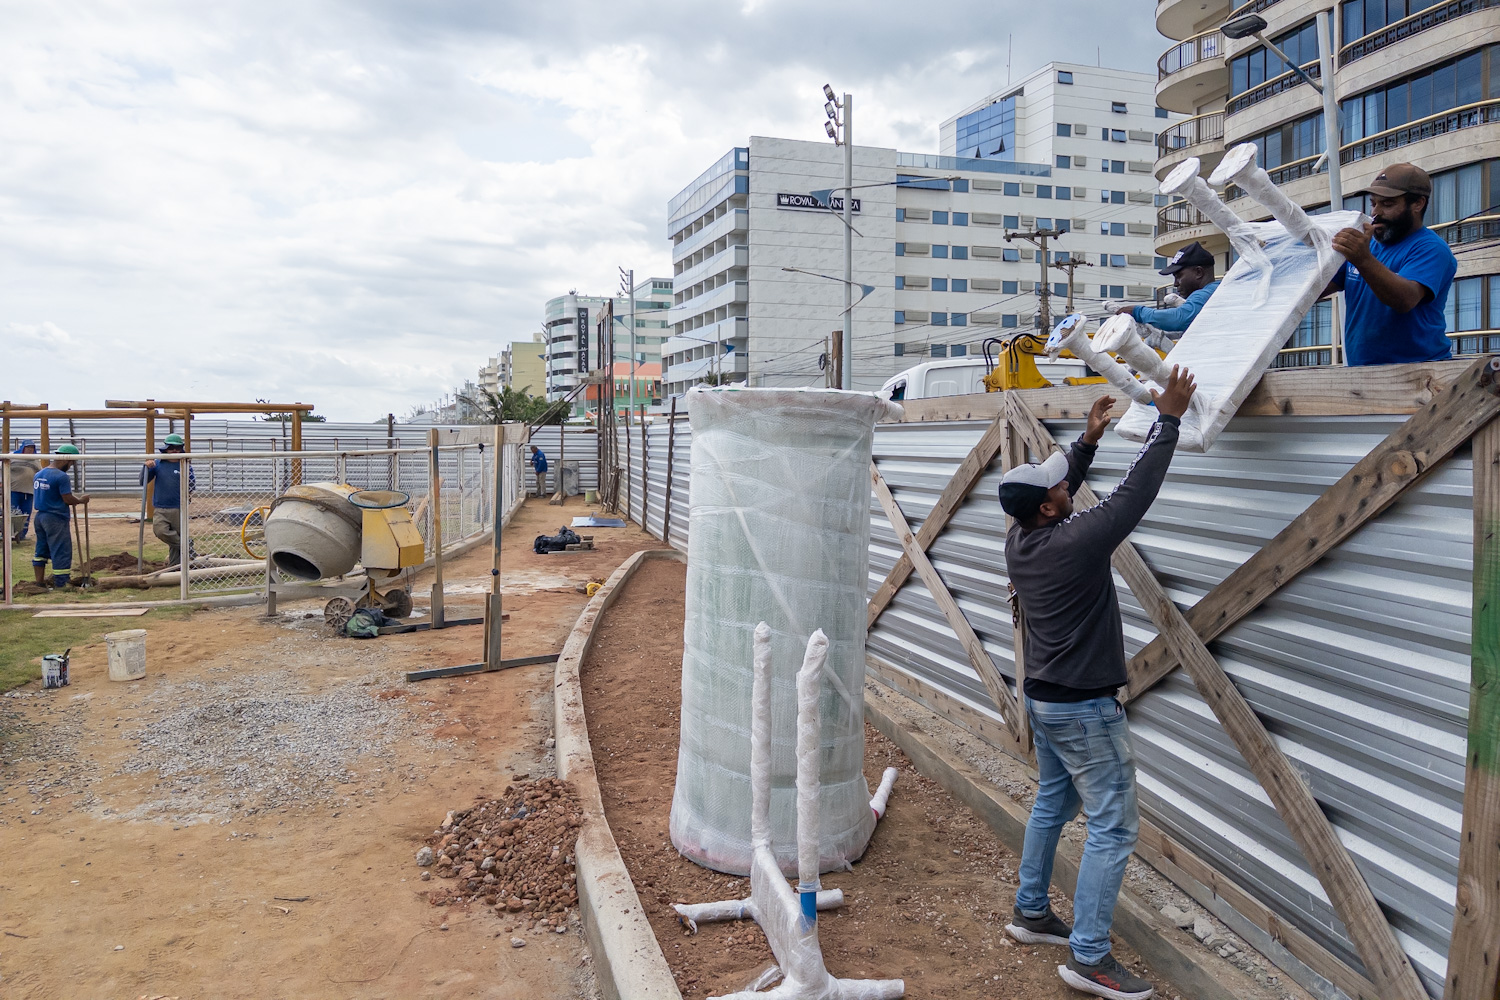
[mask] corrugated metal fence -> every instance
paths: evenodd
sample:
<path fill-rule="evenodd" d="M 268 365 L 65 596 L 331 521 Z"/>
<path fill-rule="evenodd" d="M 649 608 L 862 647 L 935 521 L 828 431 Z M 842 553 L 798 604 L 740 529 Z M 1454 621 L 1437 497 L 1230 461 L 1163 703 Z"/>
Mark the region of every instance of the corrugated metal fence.
<path fill-rule="evenodd" d="M 1441 994 L 1454 909 L 1469 697 L 1472 557 L 1472 469 L 1467 448 L 1209 646 L 1309 785 L 1354 858 L 1430 991 Z M 1188 608 L 1282 529 L 1406 418 L 1402 416 L 1316 417 L 1238 417 L 1208 455 L 1178 455 L 1157 502 L 1131 539 L 1178 605 Z M 1144 816 L 1357 970 L 1360 960 L 1324 892 L 1268 798 L 1188 677 L 1180 670 L 1130 706 Z M 996 462 L 927 552 L 1003 675 L 1015 682 Z M 912 678 L 1000 726 L 1000 719 L 955 635 L 918 576 L 913 574 L 868 635 L 872 667 Z M 875 436 L 875 461 L 915 531 L 989 421 L 933 421 L 880 425 Z M 673 432 L 664 416 L 647 427 L 645 526 L 659 538 L 668 501 L 667 445 L 674 443 L 669 544 L 687 550 L 691 430 L 684 415 Z M 870 591 L 879 586 L 902 552 L 883 512 L 871 498 Z M 1102 495 L 1121 479 L 1137 447 L 1107 433 L 1089 478 Z M 1157 632 L 1118 575 L 1128 656 L 1146 646 Z M 631 445 L 630 512 L 640 520 L 642 455 L 636 427 Z M 1048 428 L 1061 443 L 1081 432 L 1082 422 L 1052 421 Z"/>

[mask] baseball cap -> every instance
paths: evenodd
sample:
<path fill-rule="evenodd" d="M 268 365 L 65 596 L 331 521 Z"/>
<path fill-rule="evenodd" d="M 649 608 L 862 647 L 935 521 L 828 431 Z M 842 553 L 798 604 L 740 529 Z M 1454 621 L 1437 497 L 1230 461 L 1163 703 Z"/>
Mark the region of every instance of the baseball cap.
<path fill-rule="evenodd" d="M 1066 479 L 1068 474 L 1068 460 L 1062 452 L 1056 452 L 1040 464 L 1027 464 L 1017 466 L 1005 474 L 999 489 L 999 500 L 1006 513 L 1020 520 L 1027 520 L 1034 516 L 1042 503 L 1046 501 L 1049 490 Z"/>
<path fill-rule="evenodd" d="M 1404 194 L 1411 194 L 1430 198 L 1432 191 L 1432 183 L 1429 175 L 1425 170 L 1410 163 L 1395 163 L 1383 169 L 1363 192 L 1383 197 L 1394 197 Z"/>
<path fill-rule="evenodd" d="M 1168 262 L 1167 266 L 1158 272 L 1163 275 L 1173 275 L 1188 267 L 1201 266 L 1212 266 L 1215 262 L 1213 255 L 1203 248 L 1200 242 L 1195 241 L 1179 249 Z"/>

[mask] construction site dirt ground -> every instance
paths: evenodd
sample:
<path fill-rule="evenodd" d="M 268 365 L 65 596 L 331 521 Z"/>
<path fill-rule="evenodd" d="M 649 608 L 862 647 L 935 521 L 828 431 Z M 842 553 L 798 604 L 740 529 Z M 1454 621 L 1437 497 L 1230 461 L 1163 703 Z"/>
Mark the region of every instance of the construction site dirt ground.
<path fill-rule="evenodd" d="M 357 641 L 328 633 L 318 605 L 298 602 L 268 622 L 261 607 L 149 613 L 139 618 L 62 620 L 73 647 L 70 687 L 44 691 L 35 679 L 0 696 L 0 838 L 6 861 L 0 873 L 0 994 L 8 998 L 151 997 L 571 997 L 595 994 L 575 913 L 565 934 L 540 933 L 481 904 L 432 907 L 425 895 L 446 882 L 422 880 L 413 856 L 449 812 L 498 795 L 515 779 L 550 776 L 551 664 L 407 685 L 404 671 L 480 660 L 482 630 L 477 625 Z M 564 509 L 528 500 L 504 537 L 504 657 L 558 652 L 587 599 L 576 586 L 607 575 L 631 553 L 658 544 L 634 527 L 593 530 L 599 547 L 591 552 L 535 556 L 530 541 L 590 509 L 574 497 Z M 482 546 L 445 565 L 447 617 L 478 615 L 490 582 L 491 548 Z M 127 684 L 107 681 L 104 632 L 137 627 L 147 629 L 147 677 Z M 22 612 L 0 613 L 0 634 L 48 625 Z M 430 572 L 416 585 L 417 609 L 425 609 Z M 114 531 L 94 525 L 95 556 Z"/>

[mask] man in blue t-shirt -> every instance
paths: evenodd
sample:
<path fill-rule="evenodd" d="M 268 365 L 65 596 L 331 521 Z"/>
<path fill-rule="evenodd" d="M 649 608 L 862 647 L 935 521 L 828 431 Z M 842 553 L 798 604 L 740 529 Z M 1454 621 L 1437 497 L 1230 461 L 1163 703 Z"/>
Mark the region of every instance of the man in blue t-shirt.
<path fill-rule="evenodd" d="M 530 458 L 536 477 L 537 496 L 546 496 L 545 486 L 548 463 L 545 454 L 536 446 L 532 444 Z"/>
<path fill-rule="evenodd" d="M 1384 168 L 1365 191 L 1370 197 L 1373 223 L 1361 229 L 1346 228 L 1333 235 L 1333 247 L 1348 260 L 1324 293 L 1344 290 L 1346 302 L 1345 353 L 1348 366 L 1360 366 L 1445 360 L 1452 356 L 1451 343 L 1446 334 L 1445 305 L 1458 266 L 1446 241 L 1423 225 L 1433 185 L 1427 171 L 1406 162 Z"/>
<path fill-rule="evenodd" d="M 54 587 L 62 588 L 69 583 L 72 551 L 69 507 L 89 503 L 88 495 L 73 493 L 67 472 L 73 465 L 73 459 L 55 459 L 50 466 L 42 468 L 33 478 L 36 542 L 33 558 L 35 584 L 45 586 L 45 571 L 48 561 L 52 563 Z M 62 444 L 56 450 L 57 454 L 77 455 L 79 451 L 73 444 Z"/>
<path fill-rule="evenodd" d="M 180 561 L 181 539 L 181 468 L 184 460 L 173 458 L 146 461 L 141 474 L 142 485 L 154 481 L 152 533 L 168 546 L 167 566 L 177 566 Z M 159 451 L 164 454 L 179 455 L 185 452 L 185 440 L 182 435 L 174 433 L 168 435 Z M 190 495 L 195 487 L 195 473 L 189 464 L 188 473 Z"/>

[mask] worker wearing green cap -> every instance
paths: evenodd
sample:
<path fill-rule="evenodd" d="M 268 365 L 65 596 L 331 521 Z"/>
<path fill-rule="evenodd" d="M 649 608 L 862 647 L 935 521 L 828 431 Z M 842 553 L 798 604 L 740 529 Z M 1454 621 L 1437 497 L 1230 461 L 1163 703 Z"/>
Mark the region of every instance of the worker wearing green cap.
<path fill-rule="evenodd" d="M 142 471 L 141 484 L 155 482 L 153 497 L 154 512 L 152 526 L 153 534 L 169 548 L 168 566 L 175 566 L 181 561 L 181 494 L 180 477 L 183 460 L 179 459 L 147 460 Z M 159 451 L 165 454 L 182 454 L 186 448 L 183 436 L 174 432 L 166 437 Z M 193 470 L 188 468 L 190 494 L 196 484 Z"/>
<path fill-rule="evenodd" d="M 45 586 L 45 572 L 48 561 L 52 566 L 54 587 L 66 587 L 70 579 L 72 545 L 69 533 L 70 507 L 88 503 L 88 495 L 73 493 L 67 472 L 75 460 L 59 458 L 38 471 L 33 480 L 36 541 L 33 559 L 33 566 L 36 585 Z M 78 455 L 80 450 L 72 444 L 62 444 L 55 450 L 58 455 Z"/>

